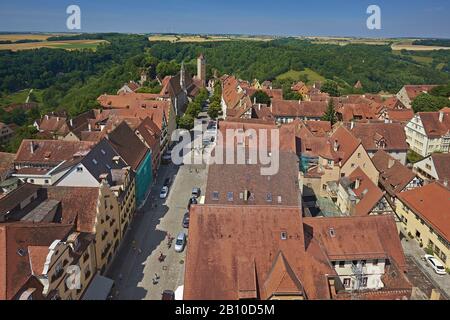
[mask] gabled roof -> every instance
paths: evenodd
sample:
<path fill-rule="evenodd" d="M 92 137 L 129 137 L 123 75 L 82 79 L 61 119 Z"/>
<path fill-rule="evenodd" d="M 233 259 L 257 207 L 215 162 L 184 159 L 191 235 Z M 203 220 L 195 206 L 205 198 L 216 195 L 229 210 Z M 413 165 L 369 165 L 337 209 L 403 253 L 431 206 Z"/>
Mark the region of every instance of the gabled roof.
<path fill-rule="evenodd" d="M 428 223 L 448 241 L 450 241 L 450 210 L 449 212 L 450 204 L 450 190 L 438 182 L 434 182 L 425 186 L 402 192 L 398 194 L 398 199 L 409 207 L 412 211 L 418 215 Z"/>
<path fill-rule="evenodd" d="M 431 155 L 431 157 L 439 180 L 443 181 L 446 180 L 450 181 L 450 153 L 435 153 Z"/>
<path fill-rule="evenodd" d="M 423 93 L 426 93 L 435 87 L 437 87 L 437 85 L 405 85 L 404 87 L 409 98 L 412 101 L 419 95 Z"/>
<path fill-rule="evenodd" d="M 360 123 L 356 122 L 351 132 L 356 138 L 360 139 L 364 147 L 368 151 L 374 151 L 381 148 L 385 150 L 396 151 L 408 151 L 408 146 L 406 142 L 406 135 L 403 124 L 397 123 Z M 380 143 L 384 143 L 384 148 L 376 145 Z"/>
<path fill-rule="evenodd" d="M 394 196 L 401 191 L 416 177 L 412 170 L 401 164 L 398 160 L 393 158 L 389 154 L 382 150 L 378 150 L 371 159 L 377 169 L 380 173 L 379 182 L 388 193 L 392 196 Z"/>
<path fill-rule="evenodd" d="M 281 250 L 277 256 L 264 284 L 265 296 L 269 298 L 275 295 L 281 295 L 285 294 L 292 295 L 303 295 L 304 293 L 303 287 L 300 281 L 288 262 Z"/>
<path fill-rule="evenodd" d="M 414 117 L 414 111 L 410 109 L 404 109 L 396 110 L 398 109 L 394 109 L 390 110 L 387 110 L 387 117 L 388 119 L 393 121 L 408 122 Z"/>
<path fill-rule="evenodd" d="M 417 113 L 421 120 L 426 134 L 429 138 L 438 138 L 449 133 L 450 131 L 450 111 L 442 111 L 438 112 L 421 112 Z"/>
<path fill-rule="evenodd" d="M 271 110 L 274 115 L 278 117 L 302 117 L 319 118 L 323 116 L 327 109 L 328 103 L 324 101 L 299 101 L 285 100 L 273 99 L 272 101 Z"/>
<path fill-rule="evenodd" d="M 16 163 L 45 163 L 51 165 L 56 165 L 63 161 L 67 161 L 82 157 L 88 153 L 95 144 L 96 143 L 85 141 L 76 141 L 54 140 L 32 140 L 24 139 L 21 144 L 17 152 L 15 160 Z"/>
<path fill-rule="evenodd" d="M 47 195 L 48 199 L 52 199 L 60 201 L 61 209 L 61 223 L 75 226 L 78 232 L 94 233 L 98 208 L 99 188 L 91 187 L 73 187 L 51 186 L 46 188 Z"/>
<path fill-rule="evenodd" d="M 19 223 L 10 223 L 0 224 L 0 300 L 8 300 L 13 298 L 32 275 L 32 270 L 30 262 L 29 247 L 36 247 L 48 246 L 55 240 L 59 240 L 63 239 L 73 230 L 71 225 L 48 223 L 27 223 L 21 222 Z M 42 257 L 37 258 L 34 251 L 32 257 L 38 263 L 36 259 L 42 260 Z"/>
<path fill-rule="evenodd" d="M 105 174 L 107 175 L 107 179 L 110 185 L 112 184 L 111 175 L 111 170 L 116 169 L 121 169 L 127 166 L 127 165 L 117 152 L 114 149 L 106 138 L 104 138 L 84 157 L 81 163 L 99 183 L 102 179 L 99 177 Z"/>
<path fill-rule="evenodd" d="M 349 187 L 355 195 L 357 200 L 354 210 L 353 215 L 360 216 L 366 216 L 370 214 L 372 210 L 383 197 L 383 193 L 370 179 L 359 166 L 347 177 L 340 178 L 341 185 L 346 189 L 346 192 Z M 359 185 L 356 189 L 356 183 L 357 179 Z"/>
<path fill-rule="evenodd" d="M 250 205 L 299 206 L 299 194 L 298 177 L 299 169 L 298 158 L 295 153 L 280 152 L 278 171 L 275 175 L 267 176 L 261 175 L 261 168 L 267 166 L 260 163 L 244 164 L 213 164 L 209 165 L 207 182 L 205 194 L 205 203 L 210 204 L 235 205 Z M 244 194 L 247 190 L 248 201 L 244 200 Z"/>
<path fill-rule="evenodd" d="M 134 171 L 137 171 L 141 163 L 145 157 L 148 151 L 146 147 L 136 135 L 133 131 L 125 122 L 121 122 L 114 130 L 107 135 L 109 141 L 114 149 Z"/>
<path fill-rule="evenodd" d="M 331 135 L 330 139 L 330 152 L 333 157 L 337 162 L 342 161 L 343 166 L 347 161 L 353 154 L 359 146 L 361 144 L 361 140 L 358 139 L 353 136 L 350 131 L 343 126 L 341 126 Z M 333 150 L 335 145 L 337 145 L 337 151 Z"/>
<path fill-rule="evenodd" d="M 377 216 L 354 217 L 340 217 L 314 218 L 308 217 L 304 218 L 305 230 L 308 230 L 308 226 L 313 229 L 311 231 L 321 244 L 330 260 L 334 261 L 366 259 L 377 259 L 390 258 L 391 262 L 395 263 L 402 271 L 406 271 L 406 263 L 405 258 L 401 244 L 398 238 L 398 233 L 393 215 L 376 215 Z"/>

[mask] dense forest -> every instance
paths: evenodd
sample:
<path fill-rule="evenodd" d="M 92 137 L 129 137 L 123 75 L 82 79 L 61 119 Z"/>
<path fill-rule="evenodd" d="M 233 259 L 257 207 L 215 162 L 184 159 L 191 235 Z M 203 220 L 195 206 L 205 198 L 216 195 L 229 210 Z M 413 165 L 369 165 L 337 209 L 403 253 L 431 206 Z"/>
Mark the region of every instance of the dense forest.
<path fill-rule="evenodd" d="M 142 70 L 146 69 L 153 80 L 157 74 L 161 77 L 177 73 L 183 60 L 188 71 L 195 74 L 196 66 L 195 58 L 202 52 L 207 56 L 207 73 L 210 77 L 215 69 L 219 74 L 233 74 L 243 79 L 273 80 L 276 86 L 283 89 L 285 97 L 295 99 L 300 98 L 289 91 L 291 79 L 275 79 L 280 75 L 291 70 L 299 71 L 309 68 L 332 83 L 336 83 L 343 92 L 352 92 L 354 82 L 361 81 L 365 92 L 396 92 L 405 84 L 447 84 L 450 78 L 450 51 L 443 50 L 417 53 L 409 51 L 393 52 L 389 46 L 377 45 L 351 44 L 343 46 L 328 44 L 314 44 L 309 41 L 290 38 L 279 39 L 267 42 L 251 41 L 200 42 L 190 43 L 149 42 L 147 36 L 110 33 L 104 34 L 88 34 L 61 36 L 47 39 L 51 41 L 93 39 L 108 41 L 98 46 L 96 50 L 82 50 L 68 51 L 60 49 L 38 49 L 14 52 L 10 51 L 0 51 L 0 121 L 26 127 L 40 114 L 63 108 L 73 116 L 97 106 L 96 99 L 102 93 L 115 93 L 122 84 L 130 80 L 137 80 Z M 2 108 L 9 99 L 3 99 L 25 89 L 40 90 L 39 109 L 26 112 L 19 110 L 12 114 L 6 113 Z M 151 79 L 142 90 L 146 92 L 155 92 L 159 90 L 158 83 Z"/>

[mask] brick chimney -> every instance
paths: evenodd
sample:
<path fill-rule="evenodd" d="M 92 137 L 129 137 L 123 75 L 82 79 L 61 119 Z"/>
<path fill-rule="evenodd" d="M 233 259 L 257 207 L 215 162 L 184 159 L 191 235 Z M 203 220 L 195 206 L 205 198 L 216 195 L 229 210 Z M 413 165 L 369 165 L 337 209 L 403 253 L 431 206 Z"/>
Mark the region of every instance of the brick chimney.
<path fill-rule="evenodd" d="M 355 188 L 353 189 L 358 189 L 359 188 L 361 183 L 361 179 L 360 178 L 356 178 L 355 183 Z"/>
<path fill-rule="evenodd" d="M 443 123 L 441 122 L 443 122 L 444 112 L 440 111 L 439 114 L 439 122 Z"/>
<path fill-rule="evenodd" d="M 33 155 L 35 147 L 33 141 L 30 141 L 30 151 Z"/>
<path fill-rule="evenodd" d="M 388 169 L 390 169 L 394 166 L 395 162 L 395 160 L 393 159 L 389 159 L 388 164 Z"/>

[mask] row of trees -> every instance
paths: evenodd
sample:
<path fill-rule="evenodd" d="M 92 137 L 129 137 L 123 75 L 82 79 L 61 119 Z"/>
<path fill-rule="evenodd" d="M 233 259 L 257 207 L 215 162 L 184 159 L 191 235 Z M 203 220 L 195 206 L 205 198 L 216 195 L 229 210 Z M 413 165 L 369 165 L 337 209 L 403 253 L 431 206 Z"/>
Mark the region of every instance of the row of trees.
<path fill-rule="evenodd" d="M 178 119 L 178 127 L 189 130 L 193 128 L 195 118 L 197 118 L 203 107 L 207 103 L 208 95 L 209 97 L 208 91 L 203 87 L 198 94 L 193 100 L 193 101 L 189 103 L 185 112 L 183 116 Z"/>
<path fill-rule="evenodd" d="M 222 113 L 221 103 L 222 95 L 222 88 L 220 82 L 217 82 L 214 87 L 214 92 L 211 98 L 210 99 L 210 103 L 208 107 L 208 114 L 210 118 L 215 119 Z"/>

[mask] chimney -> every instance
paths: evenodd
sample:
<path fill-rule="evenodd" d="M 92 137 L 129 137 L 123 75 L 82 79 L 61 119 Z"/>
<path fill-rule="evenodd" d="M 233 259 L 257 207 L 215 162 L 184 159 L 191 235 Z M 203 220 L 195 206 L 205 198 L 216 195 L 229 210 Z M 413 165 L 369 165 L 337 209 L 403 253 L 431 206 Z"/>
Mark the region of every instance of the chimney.
<path fill-rule="evenodd" d="M 30 142 L 30 151 L 33 155 L 34 151 L 34 144 L 31 140 Z"/>
<path fill-rule="evenodd" d="M 443 122 L 444 112 L 440 111 L 439 114 L 439 122 L 443 123 L 441 122 Z"/>
<path fill-rule="evenodd" d="M 443 184 L 445 187 L 448 187 L 448 179 L 444 179 Z"/>
<path fill-rule="evenodd" d="M 339 144 L 337 140 L 336 141 L 335 139 L 333 148 L 335 152 L 337 152 L 339 148 Z"/>
<path fill-rule="evenodd" d="M 88 123 L 88 130 L 90 133 L 91 129 L 91 125 L 92 124 Z"/>
<path fill-rule="evenodd" d="M 394 166 L 395 162 L 395 160 L 391 158 L 390 158 L 388 162 L 388 169 L 390 169 Z"/>
<path fill-rule="evenodd" d="M 258 106 L 258 110 L 261 110 L 261 103 L 259 103 Z"/>
<path fill-rule="evenodd" d="M 58 115 L 57 120 L 58 123 L 60 119 Z"/>
<path fill-rule="evenodd" d="M 70 119 L 69 123 L 70 121 L 70 126 L 73 127 L 73 119 Z"/>
<path fill-rule="evenodd" d="M 361 183 L 361 179 L 359 178 L 358 177 L 355 181 L 355 185 L 354 189 L 358 189 L 359 188 Z"/>
<path fill-rule="evenodd" d="M 256 97 L 254 97 L 254 100 L 253 104 L 256 104 Z"/>
<path fill-rule="evenodd" d="M 351 121 L 351 124 L 350 129 L 353 130 L 354 128 L 354 121 Z"/>
<path fill-rule="evenodd" d="M 49 118 L 48 114 L 45 115 L 46 120 L 50 119 Z"/>

